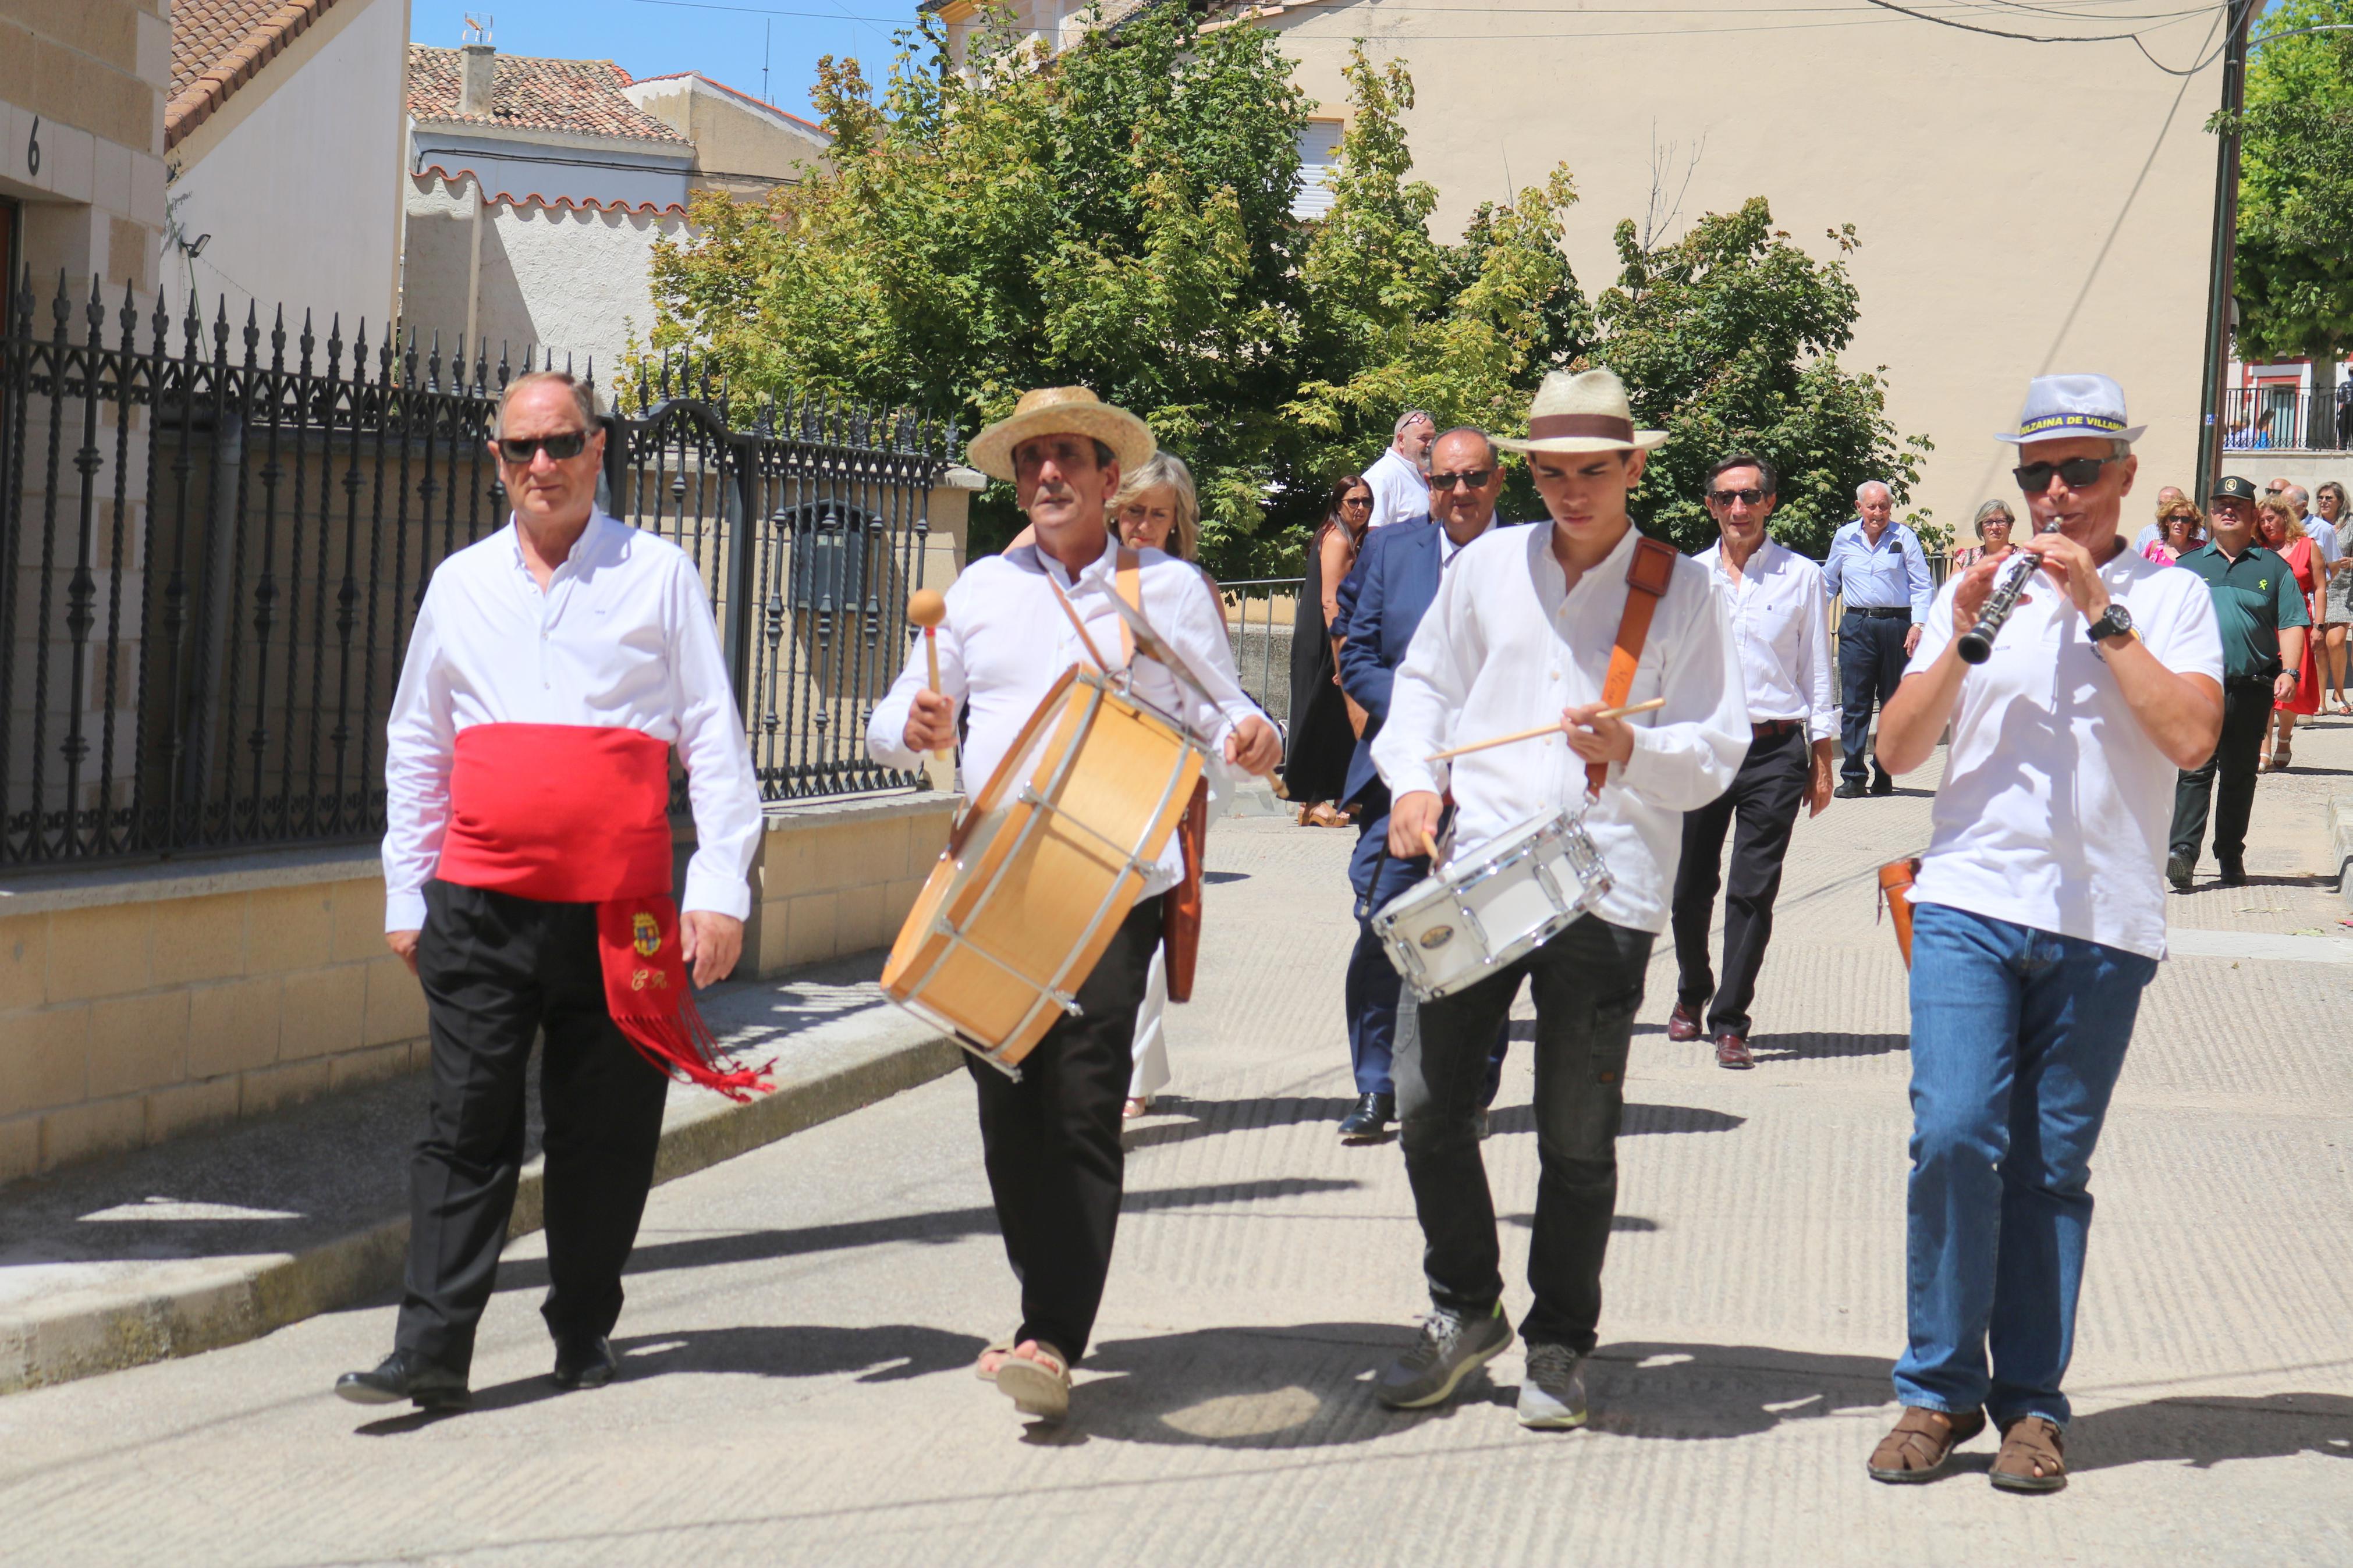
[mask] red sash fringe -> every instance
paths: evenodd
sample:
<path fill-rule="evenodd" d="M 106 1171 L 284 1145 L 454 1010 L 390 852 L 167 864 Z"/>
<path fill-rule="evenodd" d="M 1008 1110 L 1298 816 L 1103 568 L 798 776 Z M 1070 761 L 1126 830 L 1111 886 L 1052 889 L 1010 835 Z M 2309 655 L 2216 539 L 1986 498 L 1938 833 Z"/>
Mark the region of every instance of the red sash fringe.
<path fill-rule="evenodd" d="M 670 746 L 637 730 L 619 727 L 495 723 L 470 726 L 458 732 L 450 784 L 451 816 L 437 874 L 452 883 L 538 900 L 597 904 L 598 947 L 609 1013 L 635 1049 L 670 1075 L 743 1101 L 775 1086 L 765 1078 L 774 1061 L 748 1069 L 723 1066 L 714 1037 L 693 1002 L 671 883 L 671 840 L 668 816 Z"/>

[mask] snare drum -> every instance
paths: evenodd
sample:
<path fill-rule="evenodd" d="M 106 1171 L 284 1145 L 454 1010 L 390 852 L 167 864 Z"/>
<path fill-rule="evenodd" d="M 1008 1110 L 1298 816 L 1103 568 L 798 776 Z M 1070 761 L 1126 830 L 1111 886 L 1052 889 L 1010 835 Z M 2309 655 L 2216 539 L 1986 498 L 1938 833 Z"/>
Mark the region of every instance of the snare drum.
<path fill-rule="evenodd" d="M 1128 696 L 1098 672 L 1075 667 L 1065 673 L 1032 714 L 991 780 L 965 809 L 897 939 L 881 981 L 888 996 L 1010 1075 L 1059 1016 L 1078 1013 L 1075 994 L 1134 905 L 1188 803 L 1206 753 L 1182 725 Z"/>
<path fill-rule="evenodd" d="M 1565 810 L 1523 822 L 1482 847 L 1475 858 L 1449 864 L 1385 905 L 1371 921 L 1395 966 L 1419 999 L 1430 1000 L 1464 988 L 1538 947 L 1597 904 L 1611 889 L 1611 877 L 1580 820 Z"/>

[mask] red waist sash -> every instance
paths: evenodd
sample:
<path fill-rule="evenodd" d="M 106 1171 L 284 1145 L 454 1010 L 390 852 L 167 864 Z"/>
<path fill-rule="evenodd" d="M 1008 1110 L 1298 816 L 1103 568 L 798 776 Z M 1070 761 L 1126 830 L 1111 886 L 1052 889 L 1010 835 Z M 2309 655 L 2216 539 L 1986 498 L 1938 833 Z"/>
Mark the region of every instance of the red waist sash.
<path fill-rule="evenodd" d="M 621 727 L 489 722 L 459 731 L 450 779 L 450 817 L 437 875 L 450 883 L 542 901 L 596 904 L 598 945 L 609 1013 L 630 1044 L 664 1072 L 741 1100 L 771 1088 L 762 1068 L 740 1070 L 721 1065 L 714 1038 L 692 1000 L 678 910 L 670 894 L 672 854 L 669 818 L 669 745 L 641 731 Z"/>

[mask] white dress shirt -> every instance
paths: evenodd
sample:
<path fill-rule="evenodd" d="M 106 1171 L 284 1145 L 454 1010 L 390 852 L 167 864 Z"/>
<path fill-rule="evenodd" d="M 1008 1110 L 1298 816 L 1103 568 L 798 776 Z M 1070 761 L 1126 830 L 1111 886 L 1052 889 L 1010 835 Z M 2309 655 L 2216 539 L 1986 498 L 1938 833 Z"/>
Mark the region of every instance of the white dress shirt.
<path fill-rule="evenodd" d="M 1373 508 L 1369 527 L 1377 527 L 1429 515 L 1430 493 L 1427 475 L 1391 446 L 1362 476 L 1373 493 Z"/>
<path fill-rule="evenodd" d="M 1750 722 L 1803 721 L 1810 742 L 1840 734 L 1841 707 L 1832 683 L 1827 629 L 1828 597 L 1823 573 L 1817 564 L 1767 538 L 1759 544 L 1736 580 L 1724 564 L 1720 542 L 1697 555 L 1725 600 L 1741 656 Z"/>
<path fill-rule="evenodd" d="M 1525 819 L 1586 801 L 1586 764 L 1557 733 L 1432 764 L 1428 756 L 1454 744 L 1557 722 L 1564 708 L 1599 701 L 1629 591 L 1625 579 L 1637 535 L 1633 529 L 1571 588 L 1552 552 L 1549 522 L 1492 530 L 1468 545 L 1447 572 L 1397 674 L 1388 717 L 1372 747 L 1372 759 L 1393 795 L 1451 788 L 1456 806 L 1452 854 L 1458 860 Z M 1600 795 L 1585 808 L 1585 826 L 1615 883 L 1596 911 L 1609 923 L 1656 932 L 1665 930 L 1680 851 L 1683 813 L 1711 802 L 1729 786 L 1751 742 L 1740 657 L 1724 603 L 1699 562 L 1678 557 L 1668 589 L 1656 606 L 1627 701 L 1665 697 L 1664 708 L 1631 719 L 1635 749 L 1627 763 L 1611 763 Z"/>
<path fill-rule="evenodd" d="M 1030 544 L 973 563 L 946 591 L 947 617 L 935 633 L 941 690 L 969 708 L 961 771 L 969 791 L 991 780 L 1023 726 L 1067 668 L 1094 664 L 1086 646 L 1055 599 L 1055 585 L 1067 595 L 1094 648 L 1116 670 L 1125 667 L 1122 622 L 1113 605 L 1116 549 L 1109 548 L 1076 575 Z M 1221 606 L 1198 567 L 1157 550 L 1139 550 L 1141 614 L 1159 637 L 1212 690 L 1206 700 L 1148 658 L 1137 661 L 1133 689 L 1141 701 L 1183 721 L 1207 741 L 1214 760 L 1233 727 L 1261 711 L 1240 687 Z M 884 767 L 920 768 L 923 753 L 906 747 L 904 731 L 914 695 L 928 685 L 926 659 L 919 645 L 869 721 L 869 752 Z M 1139 897 L 1148 898 L 1176 886 L 1182 872 L 1181 846 L 1173 834 Z"/>
<path fill-rule="evenodd" d="M 525 563 L 513 523 L 447 559 L 434 572 L 411 637 L 387 727 L 387 829 L 384 848 L 387 932 L 422 929 L 427 912 L 423 889 L 436 873 L 450 811 L 448 785 L 457 732 L 474 724 L 498 722 L 631 728 L 674 745 L 687 775 L 698 844 L 689 866 L 681 909 L 748 917 L 751 899 L 746 876 L 762 828 L 762 806 L 744 729 L 732 693 L 710 605 L 692 559 L 670 542 L 596 512 L 543 594 Z"/>
<path fill-rule="evenodd" d="M 2159 879 L 2168 850 L 2178 770 L 2141 729 L 2072 599 L 2039 577 L 1995 638 L 1991 658 L 1963 677 L 1942 781 L 1932 808 L 1932 837 L 1911 895 L 1914 903 L 1939 904 L 2159 959 L 2166 955 L 2165 892 Z M 2167 669 L 2222 680 L 2223 655 L 2212 595 L 2196 573 L 2160 566 L 2127 548 L 2099 570 L 2110 598 L 2128 608 L 2137 637 Z M 1951 640 L 1956 579 L 1938 593 L 1909 669 L 1926 669 Z"/>

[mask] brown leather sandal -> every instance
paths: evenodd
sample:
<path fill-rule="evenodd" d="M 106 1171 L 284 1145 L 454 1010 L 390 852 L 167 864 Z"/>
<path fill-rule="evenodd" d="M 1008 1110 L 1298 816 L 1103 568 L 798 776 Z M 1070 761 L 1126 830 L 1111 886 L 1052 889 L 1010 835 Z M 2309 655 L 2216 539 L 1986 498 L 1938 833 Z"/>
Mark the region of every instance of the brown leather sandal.
<path fill-rule="evenodd" d="M 1875 1448 L 1869 1461 L 1869 1474 L 1873 1479 L 1892 1484 L 1915 1484 L 1932 1479 L 1945 1468 L 1956 1447 L 1982 1432 L 1987 1422 L 1981 1409 L 1951 1415 L 1925 1407 L 1906 1407 L 1895 1426 Z"/>
<path fill-rule="evenodd" d="M 2020 1492 L 2042 1493 L 2059 1490 L 2067 1485 L 2063 1433 L 2056 1424 L 2044 1417 L 2028 1415 L 2011 1423 L 2004 1431 L 2004 1439 L 1989 1476 L 1995 1488 Z"/>

